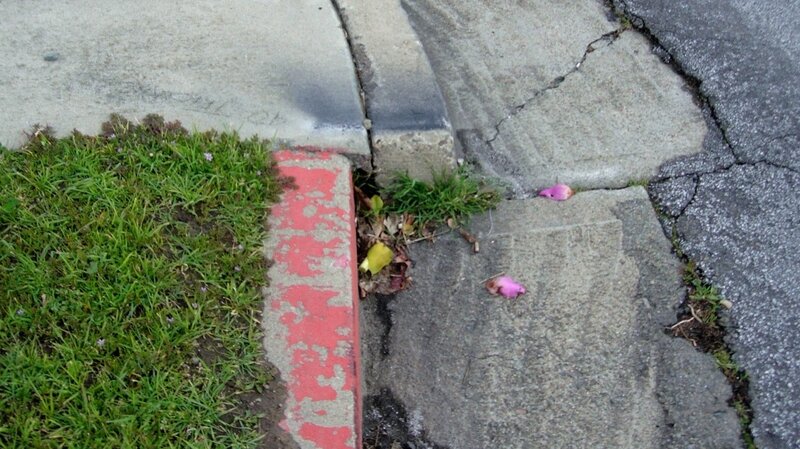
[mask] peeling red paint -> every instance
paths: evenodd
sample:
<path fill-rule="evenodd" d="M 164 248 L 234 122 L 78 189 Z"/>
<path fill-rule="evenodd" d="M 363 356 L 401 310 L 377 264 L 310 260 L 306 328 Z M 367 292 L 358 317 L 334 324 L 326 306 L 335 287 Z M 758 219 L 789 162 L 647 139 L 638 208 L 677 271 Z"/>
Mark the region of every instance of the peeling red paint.
<path fill-rule="evenodd" d="M 320 447 L 350 447 L 348 443 L 352 438 L 352 430 L 347 428 L 335 428 L 325 427 L 309 423 L 304 423 L 300 429 L 300 436 L 307 440 L 312 441 L 320 445 Z"/>
<path fill-rule="evenodd" d="M 341 247 L 342 240 L 338 238 L 327 241 L 321 241 L 309 235 L 302 235 L 290 237 L 280 242 L 276 247 L 272 256 L 273 262 L 286 264 L 289 273 L 303 277 L 317 276 L 323 274 L 323 269 L 313 267 L 320 264 L 327 257 L 326 251 L 334 251 Z"/>
<path fill-rule="evenodd" d="M 271 323 L 280 328 L 274 335 L 286 335 L 276 344 L 286 352 L 285 362 L 289 366 L 281 368 L 288 392 L 287 415 L 281 425 L 305 446 L 321 449 L 355 449 L 361 447 L 361 420 L 360 365 L 358 345 L 358 297 L 355 255 L 354 209 L 351 192 L 352 181 L 348 163 L 337 162 L 339 157 L 326 152 L 306 153 L 280 150 L 275 155 L 280 173 L 294 178 L 297 189 L 285 190 L 281 203 L 272 208 L 272 238 L 276 239 L 273 245 L 269 310 L 275 315 Z M 332 422 L 341 422 L 341 413 L 347 410 L 353 414 L 351 426 L 326 426 L 322 424 L 332 415 L 336 417 Z"/>

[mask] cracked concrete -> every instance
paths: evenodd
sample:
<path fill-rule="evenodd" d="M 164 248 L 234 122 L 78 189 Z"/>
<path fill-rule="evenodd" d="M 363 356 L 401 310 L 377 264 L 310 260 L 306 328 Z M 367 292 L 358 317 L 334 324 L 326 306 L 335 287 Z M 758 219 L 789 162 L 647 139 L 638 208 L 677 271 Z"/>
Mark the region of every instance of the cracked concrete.
<path fill-rule="evenodd" d="M 489 144 L 493 143 L 501 132 L 500 128 L 504 122 L 518 114 L 521 111 L 530 103 L 549 90 L 558 88 L 564 82 L 567 77 L 576 72 L 585 61 L 590 53 L 597 49 L 593 46 L 600 42 L 604 42 L 609 46 L 618 38 L 621 33 L 625 31 L 622 27 L 607 33 L 596 39 L 587 45 L 583 55 L 573 68 L 566 73 L 557 77 L 550 82 L 545 88 L 538 90 L 531 96 L 519 104 L 513 107 L 511 113 L 502 118 L 494 125 L 495 133 L 485 142 Z"/>
<path fill-rule="evenodd" d="M 434 173 L 455 167 L 452 132 L 443 98 L 422 46 L 414 32 L 398 0 L 373 0 L 369 1 L 335 0 L 335 4 L 346 32 L 361 86 L 369 127 L 373 167 L 378 183 L 385 185 L 399 173 L 406 173 L 414 178 L 431 180 Z"/>
<path fill-rule="evenodd" d="M 732 170 L 742 162 L 719 127 L 717 113 L 692 80 L 662 61 L 670 55 L 652 47 L 649 38 L 620 24 L 598 1 L 585 1 L 556 6 L 543 1 L 469 4 L 447 0 L 404 0 L 404 4 L 432 62 L 456 132 L 458 150 L 486 174 L 506 181 L 512 198 L 524 199 L 556 180 L 589 190 L 563 205 L 534 201 L 514 201 L 502 204 L 496 217 L 481 217 L 476 224 L 484 252 L 473 256 L 461 255 L 458 238 L 446 238 L 433 250 L 414 248 L 414 261 L 429 268 L 415 275 L 415 291 L 381 307 L 383 324 L 390 313 L 390 325 L 369 342 L 379 318 L 365 324 L 365 349 L 381 348 L 367 357 L 368 389 L 374 394 L 386 390 L 413 414 L 423 417 L 426 443 L 455 447 L 572 447 L 576 445 L 598 447 L 741 447 L 738 421 L 727 403 L 732 391 L 710 357 L 662 334 L 663 327 L 673 323 L 684 292 L 679 286 L 672 297 L 668 285 L 679 278 L 677 268 L 665 266 L 670 247 L 642 190 L 621 188 L 633 180 L 657 178 L 650 195 L 666 197 L 663 222 L 681 219 L 701 204 L 705 176 Z M 534 303 L 486 305 L 481 288 L 468 280 L 505 269 L 526 284 Z M 613 284 L 614 298 L 605 299 L 600 281 L 584 292 L 576 284 L 593 279 L 597 276 Z M 619 240 L 626 255 L 633 258 L 636 276 L 627 262 L 610 268 Z M 612 390 L 611 411 L 593 401 Z M 663 163 L 676 157 L 686 162 L 679 168 L 660 168 Z M 551 290 L 567 296 L 549 310 Z M 574 335 L 569 335 L 571 318 L 582 317 Z M 570 350 L 573 337 L 582 343 L 582 353 Z M 614 311 L 613 318 L 605 316 L 596 301 Z M 590 416 L 605 416 L 603 426 L 595 426 Z M 617 300 L 633 293 L 635 306 Z M 571 385 L 555 385 L 553 379 L 573 379 Z M 626 290 L 630 278 L 637 278 L 634 290 Z M 615 211 L 613 220 L 602 210 L 606 206 Z M 414 375 L 422 371 L 433 371 L 426 379 Z M 640 321 L 629 328 L 629 315 Z M 635 417 L 616 412 L 633 409 Z M 508 236 L 496 234 L 511 226 Z M 605 330 L 593 333 L 599 322 Z M 616 420 L 627 430 L 619 433 Z"/>
<path fill-rule="evenodd" d="M 706 106 L 711 138 L 706 139 L 702 153 L 665 164 L 649 191 L 664 213 L 664 227 L 673 228 L 687 256 L 697 261 L 707 277 L 735 305 L 725 317 L 733 330 L 727 337 L 737 363 L 749 373 L 754 420 L 751 426 L 757 447 L 781 449 L 800 447 L 800 385 L 791 379 L 800 379 L 800 330 L 800 259 L 800 229 L 798 225 L 800 150 L 800 67 L 796 64 L 800 53 L 800 4 L 783 0 L 764 4 L 744 1 L 705 1 L 701 9 L 691 1 L 630 0 L 613 2 L 659 47 L 666 59 L 695 85 Z"/>
<path fill-rule="evenodd" d="M 491 213 L 476 217 L 469 228 L 482 243 L 478 255 L 454 232 L 433 244 L 412 245 L 414 287 L 383 306 L 390 315 L 388 330 L 375 311 L 380 308 L 374 297 L 362 302 L 362 335 L 367 395 L 392 396 L 405 407 L 406 416 L 415 416 L 430 446 L 465 449 L 546 447 L 551 448 L 595 447 L 638 448 L 686 447 L 741 448 L 738 420 L 726 402 L 732 391 L 710 356 L 697 352 L 687 341 L 669 337 L 663 330 L 675 321 L 676 309 L 684 298 L 678 263 L 660 229 L 645 191 L 637 187 L 619 190 L 582 192 L 563 204 L 542 199 L 506 201 Z M 514 300 L 489 296 L 481 281 L 503 270 L 527 286 L 528 293 Z M 382 354 L 383 338 L 388 339 L 388 350 Z"/>
<path fill-rule="evenodd" d="M 427 52 L 447 102 L 456 136 L 457 149 L 486 174 L 506 180 L 512 197 L 525 198 L 546 185 L 559 181 L 581 188 L 624 187 L 630 180 L 653 177 L 659 165 L 670 158 L 700 152 L 706 129 L 700 109 L 694 104 L 691 88 L 650 50 L 648 41 L 635 32 L 623 32 L 620 25 L 599 2 L 591 0 L 557 5 L 542 1 L 520 3 L 478 4 L 440 0 L 405 0 L 405 6 Z"/>

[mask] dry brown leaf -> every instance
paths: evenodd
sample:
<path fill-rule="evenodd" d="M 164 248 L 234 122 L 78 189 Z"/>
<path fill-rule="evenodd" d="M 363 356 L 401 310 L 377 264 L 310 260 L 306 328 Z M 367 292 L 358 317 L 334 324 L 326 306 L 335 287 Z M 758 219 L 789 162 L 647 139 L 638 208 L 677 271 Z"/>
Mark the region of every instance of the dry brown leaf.
<path fill-rule="evenodd" d="M 372 234 L 376 240 L 380 239 L 385 229 L 382 217 L 378 216 L 371 223 Z"/>
<path fill-rule="evenodd" d="M 372 204 L 370 200 L 363 192 L 359 187 L 355 186 L 354 185 L 354 189 L 357 205 L 361 207 L 365 210 L 372 210 Z"/>
<path fill-rule="evenodd" d="M 400 229 L 402 221 L 401 217 L 397 215 L 388 215 L 383 221 L 384 226 L 387 233 L 392 236 L 395 236 Z"/>

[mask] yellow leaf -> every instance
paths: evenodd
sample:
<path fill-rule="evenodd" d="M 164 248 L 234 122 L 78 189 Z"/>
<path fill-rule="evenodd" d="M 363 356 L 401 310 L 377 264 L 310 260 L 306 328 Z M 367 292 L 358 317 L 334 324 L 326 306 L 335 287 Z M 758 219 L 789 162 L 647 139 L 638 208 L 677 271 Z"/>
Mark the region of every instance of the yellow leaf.
<path fill-rule="evenodd" d="M 380 215 L 384 206 L 384 203 L 382 199 L 379 195 L 375 195 L 371 197 L 370 201 L 372 213 L 375 215 Z"/>
<path fill-rule="evenodd" d="M 367 257 L 362 262 L 358 268 L 363 272 L 370 271 L 372 275 L 376 275 L 379 272 L 392 261 L 394 255 L 391 249 L 381 242 L 377 242 L 368 250 Z"/>

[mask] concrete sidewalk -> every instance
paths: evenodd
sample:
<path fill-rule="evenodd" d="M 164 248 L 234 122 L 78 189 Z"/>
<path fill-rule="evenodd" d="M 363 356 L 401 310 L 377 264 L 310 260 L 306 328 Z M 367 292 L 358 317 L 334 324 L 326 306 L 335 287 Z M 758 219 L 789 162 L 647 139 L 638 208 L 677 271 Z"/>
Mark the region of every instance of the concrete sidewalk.
<path fill-rule="evenodd" d="M 35 123 L 52 125 L 60 136 L 77 129 L 90 135 L 99 132 L 99 125 L 113 112 L 134 118 L 153 113 L 180 120 L 186 127 L 232 129 L 244 136 L 255 134 L 295 145 L 324 146 L 350 155 L 358 164 L 368 165 L 370 158 L 360 94 L 348 46 L 336 12 L 328 0 L 230 1 L 223 3 L 207 0 L 188 3 L 166 3 L 155 0 L 127 2 L 50 0 L 0 3 L 0 105 L 0 144 L 13 148 L 23 142 L 25 132 Z"/>
<path fill-rule="evenodd" d="M 472 449 L 549 447 L 671 448 L 675 447 L 742 448 L 739 420 L 729 402 L 733 392 L 711 355 L 698 352 L 689 343 L 666 334 L 686 296 L 679 262 L 644 189 L 632 186 L 657 175 L 658 167 L 672 158 L 701 152 L 707 130 L 703 114 L 686 82 L 653 52 L 647 38 L 624 24 L 598 1 L 458 2 L 447 0 L 404 0 L 404 4 L 428 54 L 447 104 L 459 152 L 484 173 L 508 185 L 512 199 L 469 225 L 481 244 L 478 255 L 457 235 L 450 235 L 433 244 L 414 244 L 412 249 L 414 287 L 395 296 L 362 302 L 362 338 L 366 384 L 365 441 L 421 447 Z M 514 300 L 489 296 L 481 282 L 502 271 L 525 284 L 528 293 Z M 557 180 L 585 190 L 563 204 L 530 197 Z"/>
<path fill-rule="evenodd" d="M 414 286 L 394 297 L 364 300 L 363 352 L 366 381 L 365 442 L 380 439 L 380 427 L 392 427 L 395 440 L 426 447 L 470 449 L 585 448 L 657 449 L 662 448 L 739 448 L 739 423 L 733 410 L 726 404 L 731 389 L 709 355 L 697 352 L 689 342 L 665 334 L 663 330 L 675 321 L 675 309 L 683 298 L 678 260 L 672 255 L 644 190 L 637 187 L 612 192 L 596 191 L 580 193 L 564 204 L 542 199 L 507 201 L 492 213 L 476 217 L 469 227 L 482 246 L 479 254 L 455 232 L 432 244 L 417 244 L 412 247 Z M 527 293 L 513 300 L 489 295 L 482 281 L 502 271 L 526 285 Z"/>

